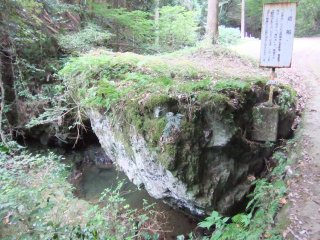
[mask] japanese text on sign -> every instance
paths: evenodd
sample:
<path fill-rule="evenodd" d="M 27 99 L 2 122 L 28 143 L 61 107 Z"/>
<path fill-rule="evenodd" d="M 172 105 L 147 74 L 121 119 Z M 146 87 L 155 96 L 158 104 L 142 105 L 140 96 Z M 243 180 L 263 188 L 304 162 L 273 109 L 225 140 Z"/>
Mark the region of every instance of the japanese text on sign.
<path fill-rule="evenodd" d="M 291 67 L 291 63 L 293 46 L 294 35 L 295 29 L 296 9 L 297 5 L 296 3 L 276 3 L 272 4 L 264 4 L 261 38 L 260 67 L 273 67 L 278 68 Z"/>

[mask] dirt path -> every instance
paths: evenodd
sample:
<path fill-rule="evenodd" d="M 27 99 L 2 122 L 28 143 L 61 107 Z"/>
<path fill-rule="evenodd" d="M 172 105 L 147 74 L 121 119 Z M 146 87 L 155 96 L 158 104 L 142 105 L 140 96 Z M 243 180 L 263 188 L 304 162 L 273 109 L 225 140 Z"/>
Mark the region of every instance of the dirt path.
<path fill-rule="evenodd" d="M 303 115 L 302 127 L 300 131 L 301 136 L 298 143 L 301 147 L 301 151 L 297 152 L 297 162 L 295 166 L 295 172 L 299 175 L 292 179 L 290 186 L 289 200 L 291 204 L 287 212 L 290 220 L 290 224 L 287 230 L 289 238 L 298 239 L 309 239 L 320 240 L 320 38 L 310 38 L 308 39 L 298 39 L 295 44 L 293 71 L 297 71 L 302 75 L 307 87 L 309 98 L 307 102 L 305 111 Z"/>
<path fill-rule="evenodd" d="M 299 74 L 304 82 L 309 96 L 307 101 L 305 110 L 303 114 L 301 127 L 298 132 L 298 139 L 291 156 L 296 161 L 291 167 L 293 174 L 292 178 L 288 180 L 289 190 L 288 198 L 289 203 L 285 210 L 281 213 L 281 221 L 286 223 L 287 227 L 283 234 L 285 239 L 312 240 L 320 240 L 320 37 L 313 38 L 295 39 L 292 68 L 280 70 L 280 74 Z M 240 53 L 255 57 L 259 56 L 259 41 L 254 40 L 250 40 L 236 47 L 236 50 Z"/>

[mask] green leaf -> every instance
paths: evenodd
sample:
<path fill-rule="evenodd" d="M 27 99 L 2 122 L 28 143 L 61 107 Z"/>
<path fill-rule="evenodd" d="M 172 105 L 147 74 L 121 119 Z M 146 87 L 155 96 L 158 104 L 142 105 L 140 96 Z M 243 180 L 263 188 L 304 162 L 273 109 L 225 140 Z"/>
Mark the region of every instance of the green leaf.
<path fill-rule="evenodd" d="M 210 229 L 210 227 L 214 225 L 214 222 L 210 221 L 205 221 L 207 220 L 203 221 L 199 223 L 198 224 L 199 227 L 204 228 Z"/>
<path fill-rule="evenodd" d="M 2 144 L 0 144 L 0 152 L 5 153 L 9 153 L 10 151 L 10 149 L 4 145 Z"/>

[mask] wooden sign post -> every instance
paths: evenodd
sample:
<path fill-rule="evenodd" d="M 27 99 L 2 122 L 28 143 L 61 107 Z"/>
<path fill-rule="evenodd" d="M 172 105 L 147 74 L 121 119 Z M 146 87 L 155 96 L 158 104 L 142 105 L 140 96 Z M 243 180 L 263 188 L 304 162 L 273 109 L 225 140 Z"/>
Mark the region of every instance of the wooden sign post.
<path fill-rule="evenodd" d="M 263 11 L 263 17 L 261 37 L 261 46 L 260 63 L 260 67 L 279 68 L 290 68 L 291 64 L 295 27 L 296 11 L 297 3 L 274 3 L 270 4 L 265 4 Z"/>
<path fill-rule="evenodd" d="M 264 104 L 254 107 L 254 120 L 253 139 L 259 141 L 277 141 L 277 132 L 279 113 L 279 107 L 273 104 L 273 97 L 274 85 L 276 85 L 276 68 L 290 68 L 291 66 L 293 48 L 297 3 L 271 3 L 269 4 L 264 4 L 262 23 L 261 41 L 260 62 L 260 67 L 270 68 L 272 69 L 270 82 L 269 80 L 268 85 L 270 85 L 269 100 Z"/>
<path fill-rule="evenodd" d="M 273 91 L 276 77 L 275 68 L 291 68 L 293 45 L 295 29 L 296 13 L 297 3 L 271 3 L 269 4 L 264 4 L 263 12 L 262 25 L 261 40 L 260 63 L 260 67 L 272 68 L 271 79 L 269 83 L 271 84 L 268 105 L 272 105 L 273 97 Z"/>

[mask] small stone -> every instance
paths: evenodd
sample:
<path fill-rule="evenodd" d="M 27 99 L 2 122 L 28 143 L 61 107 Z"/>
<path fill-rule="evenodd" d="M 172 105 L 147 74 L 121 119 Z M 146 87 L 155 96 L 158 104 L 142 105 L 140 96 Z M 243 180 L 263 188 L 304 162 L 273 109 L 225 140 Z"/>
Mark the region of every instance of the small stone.
<path fill-rule="evenodd" d="M 252 175 L 250 175 L 246 178 L 251 182 L 252 182 L 257 179 L 256 178 L 256 177 Z"/>
<path fill-rule="evenodd" d="M 306 235 L 307 233 L 307 231 L 305 230 L 303 230 L 298 233 L 301 235 Z"/>
<path fill-rule="evenodd" d="M 288 177 L 292 177 L 293 176 L 293 172 L 290 166 L 286 166 L 285 169 L 286 174 Z"/>
<path fill-rule="evenodd" d="M 155 118 L 159 118 L 166 115 L 166 114 L 168 110 L 166 107 L 165 107 L 158 106 L 154 108 L 153 114 Z"/>

